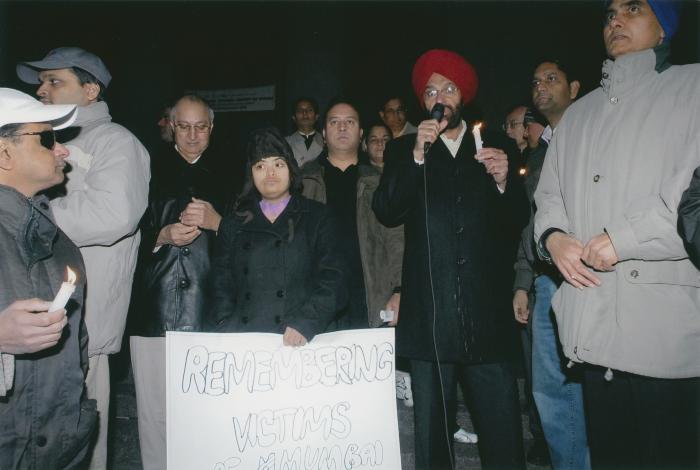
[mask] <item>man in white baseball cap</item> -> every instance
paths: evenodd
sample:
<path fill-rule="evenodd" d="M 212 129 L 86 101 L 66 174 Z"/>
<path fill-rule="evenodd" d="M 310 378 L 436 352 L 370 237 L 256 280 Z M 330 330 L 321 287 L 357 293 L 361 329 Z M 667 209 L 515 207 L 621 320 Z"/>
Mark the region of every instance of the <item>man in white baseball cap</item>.
<path fill-rule="evenodd" d="M 69 104 L 78 106 L 79 114 L 73 126 L 80 127 L 79 135 L 65 144 L 71 153 L 68 158 L 71 168 L 66 185 L 66 195 L 52 200 L 51 205 L 58 225 L 81 250 L 85 263 L 89 287 L 86 303 L 85 319 L 89 335 L 89 369 L 87 379 L 87 396 L 96 399 L 100 417 L 98 433 L 90 465 L 90 470 L 106 470 L 110 388 L 108 356 L 119 351 L 125 326 L 140 239 L 138 224 L 146 208 L 150 175 L 150 160 L 147 151 L 134 135 L 125 128 L 112 122 L 103 94 L 112 77 L 101 59 L 96 55 L 77 47 L 61 47 L 51 51 L 41 60 L 18 63 L 17 70 L 18 77 L 25 82 L 39 85 L 36 93 L 44 104 Z"/>
<path fill-rule="evenodd" d="M 76 468 L 85 460 L 96 419 L 95 403 L 84 395 L 87 363 L 87 336 L 82 314 L 85 273 L 79 250 L 56 225 L 47 199 L 41 192 L 63 181 L 67 148 L 55 141 L 54 130 L 68 126 L 76 119 L 77 109 L 75 105 L 45 105 L 25 94 L 9 88 L 0 88 L 0 253 L 0 397 L 0 462 L 9 468 Z M 65 306 L 52 307 L 50 302 L 61 286 L 68 266 L 77 276 L 76 288 Z"/>

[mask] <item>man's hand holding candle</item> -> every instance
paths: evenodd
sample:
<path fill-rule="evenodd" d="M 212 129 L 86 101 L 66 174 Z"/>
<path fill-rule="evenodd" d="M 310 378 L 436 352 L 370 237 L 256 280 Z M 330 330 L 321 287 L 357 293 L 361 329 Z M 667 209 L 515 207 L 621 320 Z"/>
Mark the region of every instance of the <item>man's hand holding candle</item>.
<path fill-rule="evenodd" d="M 63 329 L 67 323 L 66 310 L 62 308 L 52 312 L 48 311 L 51 302 L 34 298 L 15 301 L 0 313 L 0 352 L 16 354 L 34 353 L 51 347 L 57 344 L 61 337 Z"/>
<path fill-rule="evenodd" d="M 487 147 L 477 151 L 475 157 L 479 162 L 483 163 L 488 174 L 491 175 L 501 191 L 505 191 L 508 172 L 508 158 L 506 153 L 499 149 Z"/>

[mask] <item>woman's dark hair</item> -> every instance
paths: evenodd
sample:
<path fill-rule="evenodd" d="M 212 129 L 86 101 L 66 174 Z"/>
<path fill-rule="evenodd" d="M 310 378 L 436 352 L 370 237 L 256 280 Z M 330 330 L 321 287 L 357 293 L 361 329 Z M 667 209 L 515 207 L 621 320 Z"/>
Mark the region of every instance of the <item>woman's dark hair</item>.
<path fill-rule="evenodd" d="M 245 180 L 242 190 L 233 208 L 238 208 L 242 203 L 259 202 L 262 196 L 253 183 L 252 170 L 253 166 L 262 159 L 274 156 L 282 158 L 286 163 L 289 169 L 290 186 L 289 190 L 292 195 L 302 194 L 302 178 L 301 171 L 294 157 L 293 152 L 287 141 L 277 128 L 269 127 L 252 131 L 247 147 L 246 154 L 247 159 L 246 163 Z"/>

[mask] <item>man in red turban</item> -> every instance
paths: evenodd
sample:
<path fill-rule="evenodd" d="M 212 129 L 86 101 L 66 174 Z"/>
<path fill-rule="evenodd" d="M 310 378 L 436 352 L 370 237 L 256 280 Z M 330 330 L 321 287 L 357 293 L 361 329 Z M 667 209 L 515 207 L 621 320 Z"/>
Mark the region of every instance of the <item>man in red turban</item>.
<path fill-rule="evenodd" d="M 421 105 L 428 112 L 438 104 L 445 108 L 441 119 L 429 117 L 418 125 L 418 133 L 391 140 L 385 151 L 385 167 L 380 184 L 374 195 L 373 208 L 380 222 L 388 226 L 404 224 L 405 243 L 400 310 L 396 333 L 397 354 L 410 360 L 414 396 L 416 469 L 455 469 L 452 437 L 457 405 L 456 382 L 462 381 L 473 406 L 470 411 L 478 433 L 481 462 L 485 468 L 525 468 L 516 383 L 509 362 L 518 343 L 510 305 L 513 256 L 521 228 L 526 224 L 529 211 L 526 197 L 509 164 L 504 148 L 517 152 L 513 142 L 503 136 L 501 142 L 485 133 L 485 147 L 477 152 L 474 138 L 462 116 L 464 107 L 474 99 L 479 84 L 475 69 L 461 55 L 445 50 L 429 50 L 418 59 L 413 69 L 412 84 Z"/>

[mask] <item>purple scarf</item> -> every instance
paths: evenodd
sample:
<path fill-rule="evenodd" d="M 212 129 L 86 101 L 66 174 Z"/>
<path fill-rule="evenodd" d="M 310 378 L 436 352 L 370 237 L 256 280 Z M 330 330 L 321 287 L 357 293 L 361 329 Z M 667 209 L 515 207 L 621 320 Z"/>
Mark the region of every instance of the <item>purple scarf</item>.
<path fill-rule="evenodd" d="M 261 199 L 259 205 L 263 213 L 269 221 L 274 222 L 277 218 L 284 210 L 287 206 L 291 198 L 291 195 L 289 195 L 279 202 L 273 203 Z"/>

